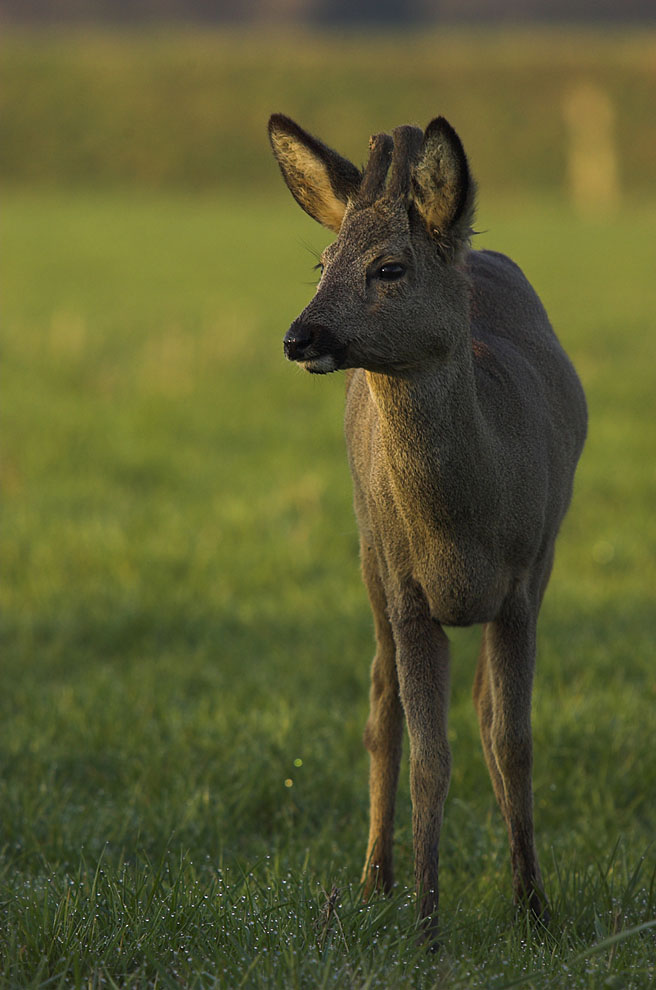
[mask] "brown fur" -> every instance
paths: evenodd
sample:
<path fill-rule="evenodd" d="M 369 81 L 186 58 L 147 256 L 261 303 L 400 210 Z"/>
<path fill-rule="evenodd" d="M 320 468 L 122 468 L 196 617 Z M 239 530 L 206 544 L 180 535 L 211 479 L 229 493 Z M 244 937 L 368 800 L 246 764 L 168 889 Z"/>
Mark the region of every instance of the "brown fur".
<path fill-rule="evenodd" d="M 316 165 L 299 178 L 299 166 L 318 146 L 324 175 L 345 174 L 339 155 L 330 171 L 325 160 L 332 153 L 286 118 L 276 114 L 269 123 L 273 146 L 285 179 L 299 202 L 311 195 L 310 215 L 340 216 L 338 239 L 323 252 L 323 274 L 315 296 L 285 336 L 286 355 L 314 373 L 348 368 L 345 431 L 361 540 L 362 571 L 372 606 L 377 647 L 372 669 L 370 713 L 363 739 L 370 753 L 370 830 L 364 877 L 365 892 L 391 889 L 394 810 L 404 715 L 409 732 L 415 874 L 420 912 L 429 933 L 435 929 L 438 903 L 438 847 L 451 761 L 447 732 L 450 645 L 443 627 L 483 623 L 483 637 L 473 689 L 482 743 L 494 791 L 508 829 L 515 897 L 544 918 L 547 912 L 533 834 L 531 704 L 537 617 L 551 569 L 556 536 L 571 497 L 574 472 L 586 433 L 586 406 L 580 383 L 553 331 L 541 303 L 518 268 L 502 254 L 469 249 L 475 190 L 461 142 L 443 117 L 432 121 L 420 141 L 415 128 L 396 128 L 388 189 L 380 172 L 389 166 L 389 141 L 377 136 L 361 185 L 368 194 L 360 199 L 351 184 L 312 183 Z M 294 187 L 302 180 L 303 198 Z"/>

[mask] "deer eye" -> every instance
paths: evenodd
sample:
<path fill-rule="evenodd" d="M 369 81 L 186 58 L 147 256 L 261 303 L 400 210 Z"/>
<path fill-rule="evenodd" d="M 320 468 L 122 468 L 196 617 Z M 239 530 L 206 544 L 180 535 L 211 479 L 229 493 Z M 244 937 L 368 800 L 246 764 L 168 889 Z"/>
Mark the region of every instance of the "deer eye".
<path fill-rule="evenodd" d="M 404 276 L 406 271 L 405 267 L 399 263 L 386 263 L 379 268 L 377 274 L 380 279 L 384 281 L 394 281 L 398 280 Z"/>

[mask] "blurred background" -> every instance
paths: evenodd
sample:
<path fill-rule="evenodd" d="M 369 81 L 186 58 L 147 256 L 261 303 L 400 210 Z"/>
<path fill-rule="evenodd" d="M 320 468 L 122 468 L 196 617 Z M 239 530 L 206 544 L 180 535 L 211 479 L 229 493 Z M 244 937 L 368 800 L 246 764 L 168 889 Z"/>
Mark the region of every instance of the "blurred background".
<path fill-rule="evenodd" d="M 482 0 L 394 3 L 387 0 L 251 0 L 241 3 L 200 0 L 30 0 L 4 0 L 0 14 L 3 31 L 0 178 L 60 185 L 114 185 L 187 189 L 270 189 L 278 179 L 262 144 L 262 129 L 272 109 L 281 109 L 361 161 L 369 133 L 409 120 L 424 124 L 439 112 L 457 121 L 484 191 L 547 191 L 571 194 L 580 208 L 612 208 L 623 195 L 636 195 L 650 187 L 656 153 L 654 25 L 654 6 L 646 1 Z"/>

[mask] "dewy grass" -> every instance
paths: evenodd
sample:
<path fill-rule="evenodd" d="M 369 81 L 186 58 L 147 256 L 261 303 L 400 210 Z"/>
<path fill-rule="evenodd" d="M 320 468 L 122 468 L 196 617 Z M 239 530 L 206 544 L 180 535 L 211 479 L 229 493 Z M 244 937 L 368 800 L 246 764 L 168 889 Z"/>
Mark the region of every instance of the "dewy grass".
<path fill-rule="evenodd" d="M 534 716 L 536 828 L 554 921 L 548 930 L 531 926 L 511 905 L 507 844 L 482 758 L 470 693 L 478 631 L 454 630 L 450 732 L 454 764 L 442 845 L 441 951 L 430 957 L 416 945 L 407 767 L 404 762 L 397 813 L 397 887 L 391 900 L 361 904 L 358 884 L 366 835 L 366 755 L 361 743 L 373 638 L 358 569 L 357 537 L 341 431 L 343 383 L 302 376 L 282 361 L 282 335 L 308 295 L 313 258 L 302 242 L 321 248 L 312 224 L 288 209 L 286 198 L 81 195 L 14 190 L 4 204 L 2 693 L 0 697 L 0 986 L 411 988 L 643 988 L 656 979 L 654 640 L 656 576 L 654 334 L 656 291 L 650 258 L 656 220 L 653 201 L 601 221 L 576 221 L 559 201 L 481 201 L 479 242 L 512 253 L 535 283 L 584 380 L 591 410 L 590 435 L 541 619 Z"/>

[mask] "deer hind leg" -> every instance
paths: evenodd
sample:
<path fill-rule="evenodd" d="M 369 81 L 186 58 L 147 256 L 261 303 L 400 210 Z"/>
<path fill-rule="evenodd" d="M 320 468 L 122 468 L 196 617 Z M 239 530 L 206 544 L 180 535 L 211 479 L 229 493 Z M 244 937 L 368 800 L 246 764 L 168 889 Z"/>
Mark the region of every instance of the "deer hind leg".
<path fill-rule="evenodd" d="M 397 659 L 401 697 L 405 713 L 410 743 L 410 778 L 413 815 L 413 838 L 415 862 L 415 876 L 420 916 L 425 922 L 425 935 L 432 940 L 437 929 L 439 843 L 444 807 L 450 780 L 451 758 L 447 735 L 447 719 L 449 684 L 449 641 L 439 623 L 431 619 L 426 606 L 417 608 L 416 600 L 408 614 L 394 625 L 398 648 Z"/>
<path fill-rule="evenodd" d="M 473 689 L 473 697 L 478 716 L 482 747 L 496 799 L 505 821 L 507 814 L 503 781 L 494 752 L 492 740 L 493 706 L 492 689 L 490 681 L 490 675 L 487 658 L 486 627 L 483 627 L 483 638 L 477 664 Z"/>
<path fill-rule="evenodd" d="M 532 775 L 531 696 L 535 657 L 535 615 L 524 598 L 519 594 L 506 604 L 501 615 L 485 627 L 483 643 L 476 675 L 474 694 L 479 716 L 482 742 L 494 790 L 508 830 L 515 900 L 528 906 L 534 915 L 546 920 L 547 910 L 542 887 L 542 880 L 534 841 Z"/>
<path fill-rule="evenodd" d="M 390 894 L 394 881 L 393 868 L 393 839 L 395 804 L 402 745 L 403 713 L 400 699 L 396 665 L 396 649 L 387 613 L 384 593 L 371 553 L 363 547 L 362 556 L 363 572 L 371 603 L 374 619 L 377 648 L 371 671 L 370 711 L 364 734 L 364 743 L 370 754 L 369 790 L 370 794 L 370 825 L 366 859 L 362 878 L 365 900 L 376 888 Z"/>

